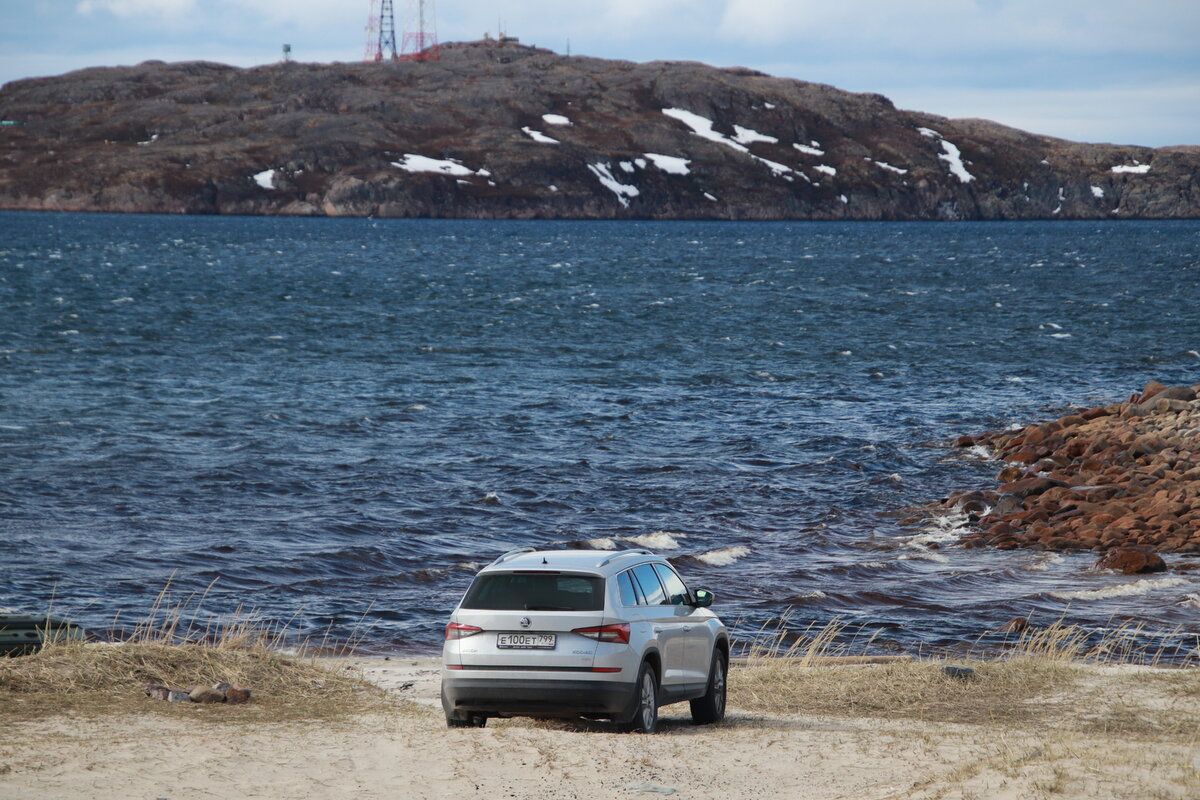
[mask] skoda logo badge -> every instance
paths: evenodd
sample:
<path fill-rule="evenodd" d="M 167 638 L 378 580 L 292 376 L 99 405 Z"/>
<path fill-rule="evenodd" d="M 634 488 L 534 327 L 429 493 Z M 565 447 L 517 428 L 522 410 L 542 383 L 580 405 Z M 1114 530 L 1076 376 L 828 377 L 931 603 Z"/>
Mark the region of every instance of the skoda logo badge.
<path fill-rule="evenodd" d="M 519 621 L 520 626 L 523 628 L 529 628 L 531 625 L 531 620 L 527 617 L 522 617 Z"/>

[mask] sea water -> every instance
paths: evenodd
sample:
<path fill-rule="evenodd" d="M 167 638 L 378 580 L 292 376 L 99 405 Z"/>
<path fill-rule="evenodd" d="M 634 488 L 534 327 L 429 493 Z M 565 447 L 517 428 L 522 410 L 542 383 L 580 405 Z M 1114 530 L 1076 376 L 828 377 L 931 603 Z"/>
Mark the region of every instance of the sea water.
<path fill-rule="evenodd" d="M 984 452 L 949 448 L 952 437 L 1052 418 L 1075 406 L 1121 401 L 1148 381 L 1200 382 L 1200 222 L 907 223 L 521 222 L 245 218 L 2 213 L 0 226 L 0 607 L 70 615 L 97 631 L 126 629 L 148 613 L 164 586 L 197 625 L 219 624 L 240 608 L 308 640 L 356 638 L 374 652 L 429 652 L 475 570 L 512 547 L 650 548 L 671 558 L 691 584 L 716 592 L 716 610 L 746 639 L 784 615 L 793 628 L 839 620 L 880 647 L 907 651 L 958 647 L 1017 614 L 1043 624 L 1062 618 L 1101 632 L 1135 619 L 1156 630 L 1200 631 L 1200 574 L 1125 577 L 1093 570 L 1095 555 L 957 548 L 962 518 L 905 523 L 912 507 L 991 482 L 1001 466 Z"/>

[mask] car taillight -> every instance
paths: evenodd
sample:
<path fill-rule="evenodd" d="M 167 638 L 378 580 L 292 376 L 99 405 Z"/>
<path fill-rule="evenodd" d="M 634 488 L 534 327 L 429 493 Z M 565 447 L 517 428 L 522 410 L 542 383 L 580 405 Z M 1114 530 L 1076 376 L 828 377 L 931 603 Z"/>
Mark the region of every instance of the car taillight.
<path fill-rule="evenodd" d="M 625 623 L 575 629 L 571 632 L 602 642 L 619 643 L 628 643 L 630 639 L 630 625 Z"/>
<path fill-rule="evenodd" d="M 467 625 L 451 622 L 445 628 L 444 638 L 448 640 L 465 638 L 482 632 L 481 628 L 475 626 Z"/>

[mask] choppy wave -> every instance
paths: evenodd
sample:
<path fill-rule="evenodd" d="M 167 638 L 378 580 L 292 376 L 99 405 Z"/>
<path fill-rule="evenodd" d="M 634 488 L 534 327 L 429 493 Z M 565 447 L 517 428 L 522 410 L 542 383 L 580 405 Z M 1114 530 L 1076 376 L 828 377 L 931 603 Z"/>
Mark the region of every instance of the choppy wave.
<path fill-rule="evenodd" d="M 671 534 L 665 531 L 657 531 L 649 534 L 618 537 L 623 541 L 654 550 L 677 550 L 682 546 L 676 538 L 677 534 Z"/>
<path fill-rule="evenodd" d="M 733 546 L 711 550 L 694 556 L 695 559 L 711 566 L 728 566 L 750 554 L 750 548 L 743 546 Z"/>
<path fill-rule="evenodd" d="M 657 531 L 649 534 L 622 536 L 598 537 L 567 544 L 598 550 L 615 550 L 620 548 L 623 544 L 646 548 L 656 551 L 667 551 L 680 549 L 681 545 L 677 539 L 678 534 L 673 534 L 663 531 Z"/>
<path fill-rule="evenodd" d="M 1056 553 L 1040 553 L 1031 560 L 1020 565 L 1021 569 L 1032 572 L 1044 572 L 1049 570 L 1051 566 L 1063 563 L 1064 560 L 1062 556 Z"/>
<path fill-rule="evenodd" d="M 1069 600 L 1094 601 L 1117 598 L 1141 596 L 1166 589 L 1174 588 L 1192 583 L 1192 581 L 1180 578 L 1161 578 L 1157 579 L 1144 579 L 1122 584 L 1095 589 L 1050 592 L 1048 596 L 1061 600 Z"/>

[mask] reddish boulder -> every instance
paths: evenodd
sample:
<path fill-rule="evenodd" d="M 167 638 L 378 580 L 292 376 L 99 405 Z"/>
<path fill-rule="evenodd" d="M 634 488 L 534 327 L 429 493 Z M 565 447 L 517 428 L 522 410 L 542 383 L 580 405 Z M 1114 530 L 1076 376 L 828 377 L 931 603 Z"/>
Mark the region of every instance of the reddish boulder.
<path fill-rule="evenodd" d="M 1042 457 L 1042 453 L 1037 450 L 1029 448 L 1024 448 L 1014 453 L 1004 455 L 1005 461 L 1028 465 L 1037 461 Z"/>
<path fill-rule="evenodd" d="M 1107 553 L 1096 563 L 1095 568 L 1100 569 L 1112 569 L 1127 574 L 1139 574 L 1166 571 L 1166 565 L 1162 558 L 1149 547 L 1138 546 L 1116 548 Z"/>
<path fill-rule="evenodd" d="M 1138 397 L 1136 402 L 1143 403 L 1165 390 L 1166 386 L 1156 381 L 1150 381 L 1144 388 L 1142 392 Z"/>
<path fill-rule="evenodd" d="M 1000 488 L 1001 492 L 1009 494 L 1019 498 L 1023 498 L 1035 495 L 1039 495 L 1052 488 L 1064 486 L 1061 482 L 1050 479 L 1033 476 L 1004 485 Z"/>

